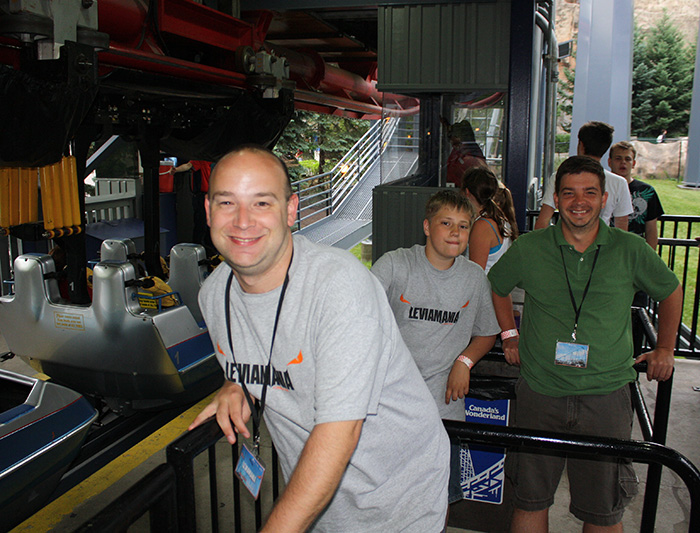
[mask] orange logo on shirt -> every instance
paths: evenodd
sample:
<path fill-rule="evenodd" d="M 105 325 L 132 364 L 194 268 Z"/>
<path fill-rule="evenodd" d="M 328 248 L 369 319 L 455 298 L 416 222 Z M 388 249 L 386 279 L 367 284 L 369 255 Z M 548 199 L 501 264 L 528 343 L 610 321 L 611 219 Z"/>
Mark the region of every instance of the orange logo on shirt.
<path fill-rule="evenodd" d="M 400 301 L 402 302 L 410 305 L 410 302 L 404 298 L 403 294 L 401 294 L 400 297 Z"/>
<path fill-rule="evenodd" d="M 220 354 L 225 356 L 225 354 L 221 348 L 218 342 L 217 344 L 217 350 Z"/>
<path fill-rule="evenodd" d="M 289 362 L 288 364 L 287 362 L 287 366 L 297 364 L 301 364 L 303 361 L 303 357 L 301 349 L 297 357 Z"/>
<path fill-rule="evenodd" d="M 468 300 L 462 307 L 462 308 L 466 308 L 469 304 L 470 301 Z"/>

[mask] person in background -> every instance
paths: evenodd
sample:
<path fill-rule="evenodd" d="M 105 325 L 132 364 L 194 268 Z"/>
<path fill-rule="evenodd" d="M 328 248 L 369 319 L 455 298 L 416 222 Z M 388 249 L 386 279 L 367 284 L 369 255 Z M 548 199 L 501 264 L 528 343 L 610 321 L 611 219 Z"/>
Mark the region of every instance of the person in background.
<path fill-rule="evenodd" d="M 499 189 L 494 196 L 494 202 L 499 206 L 509 222 L 511 226 L 517 234 L 519 234 L 515 212 L 515 208 L 511 192 L 499 179 Z"/>
<path fill-rule="evenodd" d="M 208 256 L 215 251 L 209 233 L 206 221 L 206 215 L 204 205 L 205 197 L 209 189 L 209 183 L 213 164 L 207 161 L 192 160 L 171 169 L 172 173 L 192 171 L 191 184 L 193 215 L 193 229 L 192 242 L 196 244 L 202 244 L 207 250 Z"/>
<path fill-rule="evenodd" d="M 452 149 L 447 161 L 446 176 L 446 180 L 448 184 L 454 184 L 455 187 L 460 188 L 462 183 L 462 178 L 466 170 L 475 167 L 487 167 L 486 159 L 480 147 L 476 141 L 473 129 L 469 121 L 465 119 L 450 126 L 446 119 L 441 116 L 441 122 L 448 132 L 448 135 Z"/>
<path fill-rule="evenodd" d="M 615 227 L 626 231 L 628 227 L 628 217 L 633 211 L 630 194 L 625 180 L 613 173 L 605 170 L 606 191 L 608 192 L 608 199 L 600 215 L 606 224 L 610 225 L 613 219 Z M 611 144 L 613 139 L 614 128 L 606 123 L 595 121 L 584 124 L 579 130 L 578 137 L 577 155 L 590 157 L 599 163 Z M 555 207 L 554 198 L 554 180 L 552 175 L 545 186 L 540 213 L 535 223 L 535 229 L 540 229 L 548 226 L 554 213 Z"/>
<path fill-rule="evenodd" d="M 629 231 L 642 236 L 655 251 L 658 244 L 658 230 L 657 223 L 660 216 L 665 213 L 655 189 L 650 185 L 635 179 L 631 174 L 636 164 L 636 150 L 632 144 L 624 140 L 613 145 L 610 149 L 608 164 L 614 173 L 625 178 L 628 184 L 634 210 L 629 219 Z"/>
<path fill-rule="evenodd" d="M 507 207 L 510 194 L 506 188 L 501 188 L 498 180 L 489 169 L 482 167 L 467 170 L 462 181 L 462 191 L 474 208 L 478 216 L 474 222 L 469 237 L 469 259 L 481 266 L 487 272 L 505 252 L 518 235 L 517 223 L 514 218 L 511 198 L 509 210 L 511 217 L 507 215 L 496 201 L 497 195 L 503 203 Z"/>

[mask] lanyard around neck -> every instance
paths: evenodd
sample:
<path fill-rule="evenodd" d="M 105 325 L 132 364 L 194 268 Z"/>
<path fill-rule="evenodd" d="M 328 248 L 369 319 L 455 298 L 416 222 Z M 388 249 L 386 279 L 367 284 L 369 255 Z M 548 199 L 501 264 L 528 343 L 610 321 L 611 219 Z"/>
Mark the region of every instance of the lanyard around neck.
<path fill-rule="evenodd" d="M 260 423 L 265 405 L 266 395 L 268 383 L 271 382 L 271 361 L 277 328 L 285 295 L 289 282 L 289 271 L 293 258 L 293 252 L 288 265 L 278 302 L 272 334 L 268 360 L 263 378 L 263 383 L 259 407 L 256 407 L 245 383 L 241 378 L 241 372 L 237 369 L 240 384 L 249 407 L 253 421 L 253 440 L 256 453 L 259 447 L 260 435 Z M 226 286 L 225 293 L 225 316 L 228 339 L 229 346 L 234 365 L 236 364 L 232 338 L 231 324 L 230 299 L 231 288 L 234 276 L 233 270 L 229 276 Z"/>
<path fill-rule="evenodd" d="M 563 254 L 562 247 L 559 248 L 561 256 L 568 288 L 571 302 L 575 315 L 575 319 L 574 328 L 572 334 L 572 339 L 575 343 L 578 324 L 579 319 L 582 307 L 590 286 L 593 272 L 596 265 L 600 249 L 600 245 L 598 244 L 595 255 L 587 283 L 584 290 L 580 304 L 577 306 L 568 275 L 568 273 Z"/>

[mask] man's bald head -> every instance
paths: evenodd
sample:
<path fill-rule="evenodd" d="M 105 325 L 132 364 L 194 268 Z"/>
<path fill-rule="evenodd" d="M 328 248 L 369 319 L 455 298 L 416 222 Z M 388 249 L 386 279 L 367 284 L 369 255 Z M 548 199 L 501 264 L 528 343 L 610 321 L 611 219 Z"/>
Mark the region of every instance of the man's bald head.
<path fill-rule="evenodd" d="M 210 181 L 215 181 L 218 167 L 224 168 L 238 156 L 245 153 L 255 154 L 273 161 L 279 166 L 280 170 L 284 177 L 285 183 L 285 189 L 286 199 L 289 200 L 293 193 L 291 183 L 291 179 L 287 167 L 281 159 L 268 149 L 256 144 L 244 144 L 235 148 L 223 156 L 216 164 L 213 169 Z M 210 186 L 210 191 L 213 189 Z"/>

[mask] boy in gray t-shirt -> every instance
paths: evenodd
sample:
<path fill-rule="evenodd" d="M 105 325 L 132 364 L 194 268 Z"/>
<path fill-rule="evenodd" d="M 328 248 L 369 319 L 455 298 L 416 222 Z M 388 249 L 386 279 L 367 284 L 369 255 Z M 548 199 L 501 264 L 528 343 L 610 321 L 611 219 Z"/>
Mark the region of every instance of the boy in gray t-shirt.
<path fill-rule="evenodd" d="M 491 349 L 500 330 L 493 307 L 490 286 L 482 268 L 461 255 L 467 246 L 473 211 L 467 199 L 453 191 L 440 191 L 431 197 L 426 206 L 424 229 L 427 239 L 426 246 L 418 245 L 385 253 L 370 269 L 377 277 L 386 291 L 401 333 L 437 405 L 441 418 L 465 420 L 464 396 L 469 392 L 470 368 Z M 458 446 L 453 451 L 449 499 L 452 503 L 462 498 L 459 475 Z"/>

